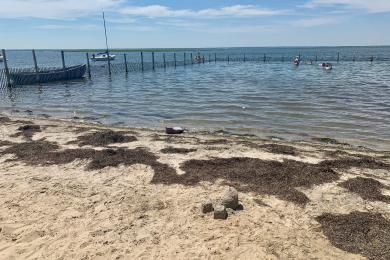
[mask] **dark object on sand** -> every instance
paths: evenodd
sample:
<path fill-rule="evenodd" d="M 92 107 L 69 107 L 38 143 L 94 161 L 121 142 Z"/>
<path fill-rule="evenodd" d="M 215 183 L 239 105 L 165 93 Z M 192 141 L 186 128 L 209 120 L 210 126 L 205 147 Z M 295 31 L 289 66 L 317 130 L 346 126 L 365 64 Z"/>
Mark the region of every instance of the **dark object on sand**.
<path fill-rule="evenodd" d="M 37 72 L 33 70 L 29 69 L 13 71 L 10 71 L 10 78 L 13 85 L 28 85 L 32 84 L 48 82 L 57 81 L 78 79 L 83 77 L 86 71 L 86 65 L 76 65 L 78 66 L 73 66 L 65 68 L 47 69 L 41 69 Z"/>
<path fill-rule="evenodd" d="M 125 135 L 121 132 L 117 132 L 110 130 L 104 130 L 102 131 L 94 132 L 92 133 L 77 137 L 77 139 L 76 143 L 78 143 L 80 147 L 83 146 L 87 145 L 96 146 L 104 146 L 109 144 L 120 143 L 125 143 L 137 141 L 137 138 L 134 136 L 127 136 Z"/>
<path fill-rule="evenodd" d="M 370 259 L 390 259 L 390 248 L 389 244 L 390 238 L 390 221 L 382 216 L 381 214 L 376 214 L 364 212 L 353 212 L 346 215 L 335 215 L 327 213 L 317 217 L 316 220 L 321 224 L 323 232 L 334 246 L 348 252 L 362 255 Z"/>
<path fill-rule="evenodd" d="M 12 137 L 16 137 L 23 136 L 27 139 L 31 139 L 34 135 L 35 133 L 40 132 L 41 132 L 41 129 L 39 125 L 29 124 L 26 125 L 22 126 L 16 130 L 21 131 L 12 135 L 10 136 Z"/>
<path fill-rule="evenodd" d="M 228 215 L 228 214 L 226 210 L 225 206 L 221 205 L 217 205 L 216 207 L 215 205 L 214 212 L 214 219 L 221 219 L 223 220 L 227 219 Z"/>
<path fill-rule="evenodd" d="M 182 134 L 184 131 L 184 129 L 180 127 L 166 127 L 166 133 L 169 134 Z"/>
<path fill-rule="evenodd" d="M 350 179 L 346 181 L 339 184 L 339 186 L 340 186 L 354 193 L 358 194 L 364 199 L 373 201 L 377 201 L 390 202 L 390 196 L 383 195 L 381 191 L 381 189 L 387 188 L 386 187 L 386 186 L 380 182 L 371 178 L 355 177 L 357 178 Z"/>
<path fill-rule="evenodd" d="M 211 201 L 207 200 L 208 201 L 204 201 L 201 206 L 202 213 L 205 214 L 209 213 L 213 211 L 214 211 L 214 209 Z"/>
<path fill-rule="evenodd" d="M 265 149 L 269 152 L 279 154 L 292 155 L 296 155 L 297 153 L 297 151 L 295 147 L 283 145 L 273 144 L 264 144 L 266 145 L 261 145 L 260 148 L 264 148 Z"/>
<path fill-rule="evenodd" d="M 162 153 L 167 154 L 188 154 L 188 153 L 197 151 L 197 149 L 192 149 L 182 148 L 170 147 L 172 146 L 165 148 L 161 150 Z"/>

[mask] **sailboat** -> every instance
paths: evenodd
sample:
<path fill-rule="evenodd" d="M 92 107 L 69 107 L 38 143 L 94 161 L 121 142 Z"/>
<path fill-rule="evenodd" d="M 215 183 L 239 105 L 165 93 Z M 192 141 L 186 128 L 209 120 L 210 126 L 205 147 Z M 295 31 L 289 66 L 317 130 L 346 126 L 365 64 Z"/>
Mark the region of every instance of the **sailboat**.
<path fill-rule="evenodd" d="M 110 54 L 109 51 L 108 44 L 107 33 L 105 17 L 104 11 L 103 13 L 104 28 L 105 32 L 106 48 L 106 52 L 99 53 L 95 54 L 92 54 L 91 60 L 94 61 L 110 61 L 115 59 L 116 55 Z"/>

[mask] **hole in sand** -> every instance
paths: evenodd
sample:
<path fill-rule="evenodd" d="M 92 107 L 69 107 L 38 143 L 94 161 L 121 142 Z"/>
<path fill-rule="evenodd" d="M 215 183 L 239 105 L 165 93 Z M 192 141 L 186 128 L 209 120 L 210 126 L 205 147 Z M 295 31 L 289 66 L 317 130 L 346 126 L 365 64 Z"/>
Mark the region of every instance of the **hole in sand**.
<path fill-rule="evenodd" d="M 361 254 L 369 259 L 390 259 L 390 221 L 384 218 L 380 214 L 376 214 L 361 212 L 353 212 L 346 215 L 335 215 L 327 213 L 315 218 L 322 226 L 323 231 L 333 245 L 345 251 L 357 254 Z"/>

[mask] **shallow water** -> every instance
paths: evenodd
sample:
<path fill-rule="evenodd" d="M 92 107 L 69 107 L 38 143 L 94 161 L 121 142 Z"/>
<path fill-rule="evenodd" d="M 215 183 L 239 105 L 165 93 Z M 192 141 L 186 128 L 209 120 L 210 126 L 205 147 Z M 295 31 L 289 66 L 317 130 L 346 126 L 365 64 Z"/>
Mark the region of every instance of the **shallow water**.
<path fill-rule="evenodd" d="M 109 78 L 103 64 L 92 74 L 92 80 L 86 79 L 63 83 L 50 83 L 42 85 L 5 88 L 0 91 L 0 110 L 10 112 L 16 109 L 22 112 L 28 108 L 36 114 L 48 114 L 52 116 L 69 118 L 76 116 L 90 121 L 127 126 L 162 127 L 168 125 L 180 125 L 188 128 L 217 130 L 221 129 L 238 133 L 259 135 L 263 137 L 274 136 L 290 139 L 309 139 L 313 137 L 328 137 L 358 145 L 362 145 L 377 149 L 390 150 L 390 47 L 359 48 L 243 48 L 210 50 L 210 54 L 217 53 L 218 57 L 242 57 L 244 52 L 247 59 L 260 60 L 255 62 L 228 62 L 221 61 L 183 67 L 160 69 L 155 71 L 133 72 L 127 75 L 122 71 L 117 71 Z M 283 57 L 288 60 L 299 52 L 305 60 L 318 56 L 318 62 L 337 59 L 337 51 L 341 56 L 341 63 L 333 62 L 335 68 L 331 71 L 326 71 L 317 65 L 302 65 L 296 68 L 289 61 L 281 62 Z M 9 51 L 10 66 L 31 66 L 30 51 Z M 61 64 L 59 51 L 41 51 L 37 53 L 40 65 L 53 66 Z M 85 61 L 85 53 L 66 53 L 67 64 L 74 64 Z M 129 54 L 129 61 L 139 60 L 139 53 Z M 262 63 L 263 52 L 271 58 L 270 62 Z M 156 60 L 161 61 L 162 54 L 156 52 Z M 372 55 L 376 60 L 371 64 L 367 59 Z M 172 53 L 168 53 L 166 58 L 172 60 Z M 145 60 L 150 59 L 150 55 L 145 53 Z M 361 61 L 353 63 L 353 57 Z M 208 51 L 203 51 L 208 58 Z M 114 62 L 121 63 L 119 58 Z M 183 57 L 181 52 L 177 57 Z"/>

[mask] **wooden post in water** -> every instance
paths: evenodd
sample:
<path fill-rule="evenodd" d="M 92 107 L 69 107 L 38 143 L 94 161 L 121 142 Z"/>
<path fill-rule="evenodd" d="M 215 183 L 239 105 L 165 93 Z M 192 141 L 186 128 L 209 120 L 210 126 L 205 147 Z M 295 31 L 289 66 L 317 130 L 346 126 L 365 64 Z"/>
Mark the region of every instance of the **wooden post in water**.
<path fill-rule="evenodd" d="M 301 60 L 301 54 L 299 52 L 299 60 Z"/>
<path fill-rule="evenodd" d="M 155 56 L 153 51 L 152 53 L 152 66 L 153 72 L 155 69 Z"/>
<path fill-rule="evenodd" d="M 67 68 L 66 67 L 65 62 L 64 52 L 65 51 L 61 50 L 62 65 L 63 69 Z"/>
<path fill-rule="evenodd" d="M 193 53 L 192 52 L 190 53 L 191 65 L 193 65 Z"/>
<path fill-rule="evenodd" d="M 9 74 L 9 70 L 7 60 L 5 49 L 2 49 L 2 54 L 4 61 L 5 74 L 7 82 L 7 85 L 8 87 L 11 86 L 11 82 Z"/>
<path fill-rule="evenodd" d="M 246 62 L 246 57 L 244 53 L 244 60 L 242 61 Z"/>
<path fill-rule="evenodd" d="M 214 56 L 215 64 L 217 61 L 217 54 L 215 52 Z"/>
<path fill-rule="evenodd" d="M 228 64 L 230 61 L 230 59 L 229 54 L 227 58 Z"/>
<path fill-rule="evenodd" d="M 174 53 L 174 65 L 175 69 L 177 65 L 176 58 L 176 53 Z"/>
<path fill-rule="evenodd" d="M 124 59 L 125 65 L 125 69 L 126 75 L 128 73 L 128 69 L 127 58 L 126 54 L 124 52 Z"/>
<path fill-rule="evenodd" d="M 264 54 L 263 59 L 263 63 L 267 62 L 266 61 L 266 54 Z"/>
<path fill-rule="evenodd" d="M 185 57 L 183 57 L 184 61 L 184 66 L 186 66 L 186 54 L 185 51 L 183 56 Z"/>
<path fill-rule="evenodd" d="M 372 56 L 371 55 L 370 62 L 373 63 L 374 57 Z"/>
<path fill-rule="evenodd" d="M 340 60 L 340 53 L 338 51 L 337 62 L 338 64 Z"/>
<path fill-rule="evenodd" d="M 209 52 L 209 63 L 211 63 L 211 54 Z"/>
<path fill-rule="evenodd" d="M 36 78 L 38 82 L 40 80 L 39 73 L 39 69 L 37 63 L 36 55 L 35 50 L 32 50 L 33 58 L 34 65 L 36 74 Z"/>
<path fill-rule="evenodd" d="M 89 78 L 91 78 L 91 74 L 90 65 L 89 53 L 86 53 L 87 65 L 87 69 Z"/>
<path fill-rule="evenodd" d="M 144 70 L 144 63 L 143 52 L 141 51 L 140 55 L 141 53 L 141 68 L 143 72 Z"/>
<path fill-rule="evenodd" d="M 205 57 L 206 56 L 202 55 L 202 62 L 204 65 L 205 61 Z"/>
<path fill-rule="evenodd" d="M 315 61 L 317 62 L 318 61 L 318 57 L 316 53 L 316 56 Z"/>
<path fill-rule="evenodd" d="M 166 68 L 166 55 L 167 54 L 163 53 L 163 57 L 164 69 Z"/>

